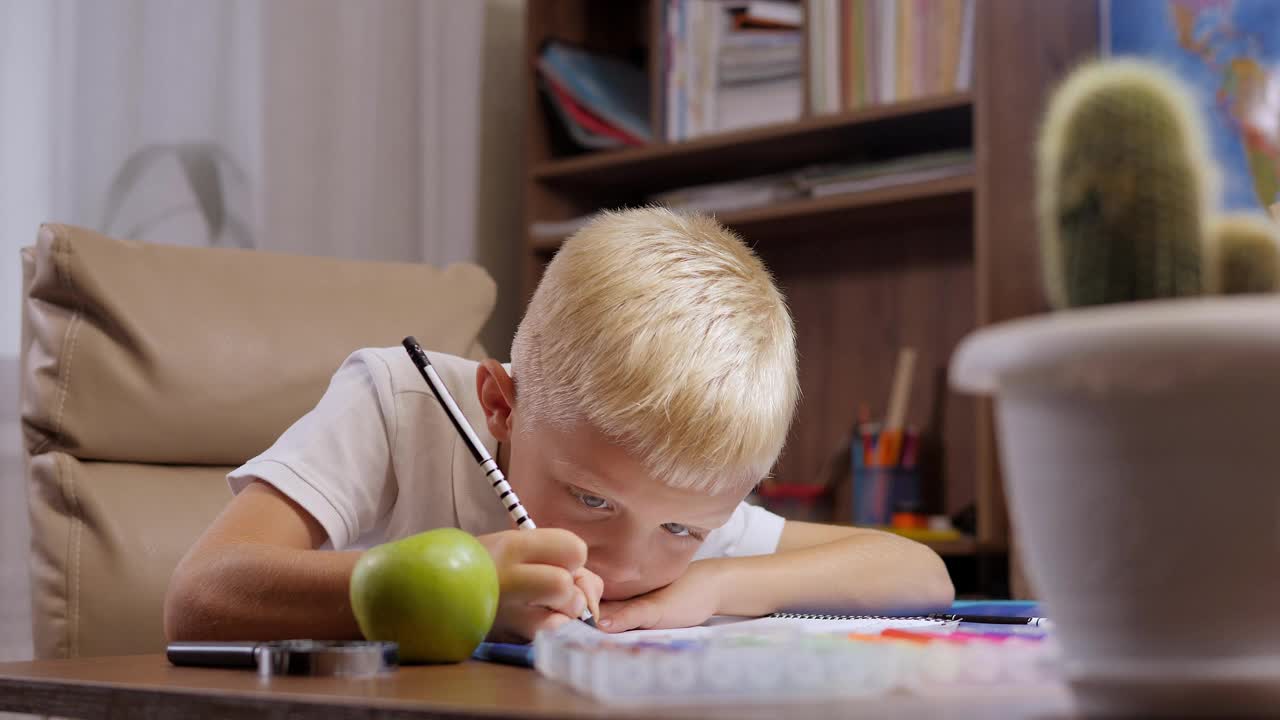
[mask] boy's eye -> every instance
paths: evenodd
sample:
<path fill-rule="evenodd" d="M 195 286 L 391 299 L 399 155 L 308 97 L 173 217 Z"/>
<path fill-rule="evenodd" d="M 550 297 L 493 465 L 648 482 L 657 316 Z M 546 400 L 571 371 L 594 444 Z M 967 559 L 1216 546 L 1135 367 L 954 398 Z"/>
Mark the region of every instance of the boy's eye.
<path fill-rule="evenodd" d="M 661 527 L 672 535 L 682 537 L 691 535 L 691 531 L 687 526 L 677 523 L 664 523 Z"/>
<path fill-rule="evenodd" d="M 602 509 L 608 507 L 608 502 L 605 498 L 585 493 L 579 493 L 578 498 L 582 504 L 589 508 L 596 509 Z"/>

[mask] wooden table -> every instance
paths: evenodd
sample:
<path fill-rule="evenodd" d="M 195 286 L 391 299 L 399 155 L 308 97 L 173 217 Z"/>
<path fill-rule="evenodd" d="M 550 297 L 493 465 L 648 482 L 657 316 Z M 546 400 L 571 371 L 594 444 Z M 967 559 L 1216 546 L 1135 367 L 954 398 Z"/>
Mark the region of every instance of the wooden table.
<path fill-rule="evenodd" d="M 863 716 L 978 718 L 1056 716 L 1068 713 L 1071 705 L 1063 687 L 946 690 L 925 696 L 907 695 L 826 704 L 657 707 L 640 708 L 608 706 L 578 695 L 528 669 L 476 662 L 447 666 L 409 666 L 377 679 L 282 677 L 260 680 L 255 672 L 173 667 L 162 654 L 6 663 L 0 663 L 0 711 L 37 713 L 76 718 L 178 717 L 187 718 L 502 718 L 664 718 L 845 718 Z"/>

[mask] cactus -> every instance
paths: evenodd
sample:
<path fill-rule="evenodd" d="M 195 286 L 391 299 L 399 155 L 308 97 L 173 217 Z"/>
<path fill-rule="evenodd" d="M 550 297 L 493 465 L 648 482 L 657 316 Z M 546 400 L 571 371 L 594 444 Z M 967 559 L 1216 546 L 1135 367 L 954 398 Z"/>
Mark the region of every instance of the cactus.
<path fill-rule="evenodd" d="M 1218 179 L 1206 147 L 1206 136 L 1188 94 L 1175 78 L 1157 66 L 1136 60 L 1112 60 L 1088 64 L 1074 71 L 1053 96 L 1041 130 L 1038 152 L 1038 215 L 1045 282 L 1051 304 L 1058 308 L 1201 294 L 1202 290 L 1202 257 Z"/>
<path fill-rule="evenodd" d="M 1223 294 L 1264 293 L 1280 290 L 1280 242 L 1275 224 L 1269 220 L 1255 215 L 1234 214 L 1215 217 L 1210 232 L 1212 255 L 1210 283 L 1213 289 Z"/>

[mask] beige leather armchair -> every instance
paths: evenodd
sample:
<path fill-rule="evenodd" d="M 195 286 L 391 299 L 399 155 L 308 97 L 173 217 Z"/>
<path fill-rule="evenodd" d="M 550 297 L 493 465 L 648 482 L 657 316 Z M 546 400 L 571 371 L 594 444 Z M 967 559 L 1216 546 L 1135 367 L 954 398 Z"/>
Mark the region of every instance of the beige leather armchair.
<path fill-rule="evenodd" d="M 23 255 L 22 410 L 31 527 L 31 564 L 35 652 L 39 659 L 162 651 L 162 599 L 172 570 L 185 551 L 230 498 L 224 473 L 266 448 L 291 423 L 315 404 L 342 360 L 356 347 L 397 345 L 403 336 L 414 334 L 430 349 L 477 358 L 483 354 L 476 337 L 493 309 L 496 289 L 486 272 L 470 264 L 439 269 L 423 265 L 358 262 L 221 249 L 199 249 L 121 241 L 67 225 L 46 225 Z"/>

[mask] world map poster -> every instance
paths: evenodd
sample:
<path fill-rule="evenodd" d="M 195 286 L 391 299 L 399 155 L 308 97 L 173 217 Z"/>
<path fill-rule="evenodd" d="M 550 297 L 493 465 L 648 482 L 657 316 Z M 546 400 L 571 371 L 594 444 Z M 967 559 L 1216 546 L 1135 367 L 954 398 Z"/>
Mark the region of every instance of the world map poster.
<path fill-rule="evenodd" d="M 1178 75 L 1190 86 L 1202 111 L 1223 180 L 1222 207 L 1233 210 L 1265 210 L 1280 200 L 1280 31 L 1280 0 L 1100 0 L 1102 49 L 1113 56 L 1136 56 L 1157 62 Z"/>

